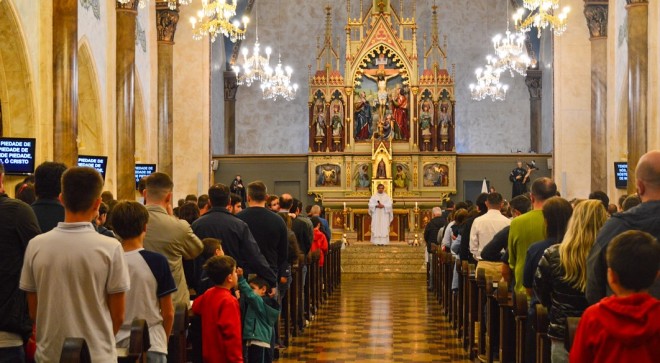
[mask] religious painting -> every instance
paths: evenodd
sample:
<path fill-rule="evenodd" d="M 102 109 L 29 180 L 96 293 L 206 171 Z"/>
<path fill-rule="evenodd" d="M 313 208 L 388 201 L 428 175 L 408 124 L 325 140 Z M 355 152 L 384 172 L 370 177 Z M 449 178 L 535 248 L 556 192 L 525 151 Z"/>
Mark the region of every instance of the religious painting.
<path fill-rule="evenodd" d="M 339 151 L 343 150 L 342 143 L 343 145 L 344 123 L 344 106 L 343 101 L 338 97 L 342 97 L 341 96 L 338 91 L 333 94 L 333 99 L 330 104 L 330 124 L 332 132 L 332 143 L 333 141 L 332 150 L 335 151 Z"/>
<path fill-rule="evenodd" d="M 421 151 L 432 151 L 434 147 L 433 133 L 435 129 L 434 118 L 434 108 L 431 91 L 427 90 L 424 90 L 421 95 L 419 103 L 419 125 L 420 129 L 419 131 L 421 139 L 420 144 Z"/>
<path fill-rule="evenodd" d="M 364 129 L 367 109 L 371 116 L 371 124 L 387 129 L 391 127 L 392 138 L 396 141 L 408 141 L 410 137 L 409 89 L 407 72 L 403 66 L 397 54 L 389 48 L 381 46 L 373 50 L 357 71 L 355 92 L 357 101 L 354 107 L 356 124 L 356 128 Z M 356 133 L 356 141 L 365 140 L 366 130 L 362 133 Z M 384 137 L 384 132 L 380 131 L 380 137 Z M 359 115 L 361 119 L 357 120 Z"/>
<path fill-rule="evenodd" d="M 327 145 L 326 138 L 326 134 L 328 126 L 326 119 L 326 111 L 323 93 L 319 91 L 315 94 L 314 101 L 312 105 L 312 127 L 314 131 L 314 139 L 315 151 L 326 151 Z"/>
<path fill-rule="evenodd" d="M 445 187 L 449 186 L 449 166 L 444 164 L 436 163 L 424 165 L 423 172 L 423 187 Z"/>
<path fill-rule="evenodd" d="M 448 98 L 448 94 L 447 90 L 443 90 L 443 95 L 440 101 L 438 119 L 438 151 L 452 151 L 453 147 L 451 137 L 451 131 L 454 127 L 453 111 L 452 102 Z"/>
<path fill-rule="evenodd" d="M 372 102 L 368 99 L 364 90 L 360 90 L 356 95 L 353 107 L 354 113 L 354 138 L 356 142 L 369 140 L 372 135 Z"/>
<path fill-rule="evenodd" d="M 337 187 L 341 185 L 341 169 L 339 165 L 335 164 L 323 164 L 316 167 L 316 187 Z"/>
<path fill-rule="evenodd" d="M 371 183 L 371 163 L 360 163 L 356 165 L 356 170 L 353 176 L 353 179 L 355 183 L 356 189 L 360 190 L 363 189 L 369 190 Z"/>
<path fill-rule="evenodd" d="M 410 186 L 411 174 L 408 165 L 404 163 L 395 163 L 395 169 L 396 171 L 393 179 L 394 189 L 406 189 Z"/>

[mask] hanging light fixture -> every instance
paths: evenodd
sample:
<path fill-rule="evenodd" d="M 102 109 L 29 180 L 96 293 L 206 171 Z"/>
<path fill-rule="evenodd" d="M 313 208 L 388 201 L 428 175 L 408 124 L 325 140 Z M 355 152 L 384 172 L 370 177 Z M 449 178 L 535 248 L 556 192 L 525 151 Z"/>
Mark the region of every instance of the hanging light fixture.
<path fill-rule="evenodd" d="M 238 85 L 245 85 L 249 87 L 255 82 L 263 82 L 267 80 L 266 70 L 270 67 L 269 63 L 270 57 L 272 51 L 270 47 L 265 47 L 265 56 L 262 56 L 260 52 L 261 50 L 259 41 L 258 26 L 259 17 L 258 16 L 258 5 L 255 4 L 256 29 L 255 34 L 255 42 L 253 48 L 253 52 L 250 57 L 248 48 L 242 48 L 241 52 L 243 56 L 243 60 L 242 65 L 233 65 L 232 70 L 236 73 Z"/>
<path fill-rule="evenodd" d="M 548 27 L 553 30 L 555 35 L 559 36 L 567 29 L 567 17 L 571 7 L 565 6 L 557 16 L 555 12 L 560 6 L 559 4 L 560 0 L 523 0 L 523 6 L 530 11 L 529 15 L 523 21 L 524 9 L 519 9 L 515 16 L 516 24 L 517 29 L 526 32 L 533 28 L 537 28 L 537 32 L 539 39 L 541 36 L 541 32 Z"/>
<path fill-rule="evenodd" d="M 296 83 L 291 84 L 291 76 L 293 72 L 292 68 L 289 66 L 283 67 L 281 61 L 281 56 L 279 56 L 278 64 L 274 70 L 271 67 L 267 68 L 266 72 L 268 76 L 267 81 L 262 83 L 261 87 L 263 94 L 263 98 L 275 101 L 277 101 L 279 97 L 287 101 L 294 100 L 297 92 L 298 86 Z"/>
<path fill-rule="evenodd" d="M 263 94 L 263 98 L 276 101 L 280 98 L 286 101 L 290 101 L 294 99 L 298 88 L 297 84 L 291 82 L 291 77 L 294 70 L 289 66 L 283 67 L 281 60 L 281 53 L 278 52 L 278 63 L 274 70 L 268 66 L 266 69 L 266 80 L 261 85 L 261 89 Z M 278 1 L 279 14 L 278 15 L 278 23 L 281 24 L 283 23 L 281 18 L 282 10 L 281 2 Z M 278 40 L 278 49 L 281 49 L 281 45 Z"/>
<path fill-rule="evenodd" d="M 209 36 L 213 43 L 218 35 L 222 35 L 228 38 L 232 43 L 245 38 L 245 31 L 248 21 L 248 17 L 243 17 L 242 22 L 243 27 L 241 30 L 241 23 L 237 20 L 232 21 L 231 18 L 236 15 L 236 2 L 239 0 L 201 0 L 202 4 L 202 9 L 197 12 L 197 17 L 191 17 L 190 20 L 193 31 L 193 39 L 200 40 L 205 35 Z M 184 0 L 189 2 L 191 0 Z"/>
<path fill-rule="evenodd" d="M 512 77 L 513 77 L 515 72 L 523 76 L 526 76 L 526 71 L 531 63 L 531 58 L 529 57 L 525 48 L 525 34 L 521 31 L 516 31 L 513 34 L 509 28 L 510 24 L 508 19 L 509 15 L 509 8 L 508 6 L 509 0 L 506 0 L 507 4 L 507 29 L 504 36 L 500 34 L 495 35 L 492 40 L 496 54 L 499 59 L 497 66 L 505 70 L 509 70 Z"/>
<path fill-rule="evenodd" d="M 472 99 L 479 101 L 484 99 L 490 97 L 492 101 L 503 101 L 506 97 L 506 93 L 508 89 L 508 85 L 500 83 L 500 76 L 503 71 L 500 67 L 497 66 L 498 59 L 488 54 L 487 59 L 487 65 L 483 68 L 477 68 L 475 72 L 477 83 L 469 85 Z"/>
<path fill-rule="evenodd" d="M 179 5 L 186 5 L 190 4 L 192 0 L 168 0 L 168 8 L 171 10 L 176 10 L 177 6 L 177 1 Z"/>

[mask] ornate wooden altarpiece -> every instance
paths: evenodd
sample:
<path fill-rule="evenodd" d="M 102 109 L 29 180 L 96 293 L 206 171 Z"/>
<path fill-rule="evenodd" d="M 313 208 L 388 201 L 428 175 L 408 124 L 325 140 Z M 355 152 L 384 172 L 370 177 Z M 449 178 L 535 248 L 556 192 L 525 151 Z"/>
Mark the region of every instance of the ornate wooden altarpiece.
<path fill-rule="evenodd" d="M 398 13 L 387 0 L 374 0 L 367 13 L 356 18 L 350 18 L 350 0 L 347 5 L 348 19 L 346 27 L 346 52 L 343 73 L 340 69 L 339 53 L 333 44 L 330 7 L 326 7 L 326 27 L 323 44 L 317 46 L 317 71 L 312 75 L 310 65 L 309 124 L 309 192 L 326 207 L 335 232 L 345 231 L 349 239 L 368 240 L 370 221 L 367 211 L 367 202 L 379 184 L 384 184 L 387 192 L 395 200 L 391 240 L 412 240 L 430 219 L 430 208 L 436 206 L 456 192 L 455 115 L 454 71 L 447 71 L 446 42 L 441 47 L 438 32 L 437 7 L 432 8 L 432 30 L 428 47 L 424 34 L 423 65 L 418 64 L 417 23 L 414 17 L 403 18 L 403 6 Z M 413 15 L 417 4 L 413 0 Z"/>

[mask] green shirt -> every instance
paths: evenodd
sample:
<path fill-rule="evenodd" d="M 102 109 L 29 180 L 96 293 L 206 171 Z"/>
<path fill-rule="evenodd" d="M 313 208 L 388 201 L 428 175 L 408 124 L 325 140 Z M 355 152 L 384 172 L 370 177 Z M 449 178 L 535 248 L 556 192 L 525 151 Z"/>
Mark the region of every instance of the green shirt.
<path fill-rule="evenodd" d="M 514 272 L 515 282 L 515 292 L 526 292 L 523 283 L 523 273 L 526 255 L 529 246 L 538 241 L 546 239 L 546 228 L 542 210 L 533 210 L 512 220 L 508 239 L 509 265 Z"/>

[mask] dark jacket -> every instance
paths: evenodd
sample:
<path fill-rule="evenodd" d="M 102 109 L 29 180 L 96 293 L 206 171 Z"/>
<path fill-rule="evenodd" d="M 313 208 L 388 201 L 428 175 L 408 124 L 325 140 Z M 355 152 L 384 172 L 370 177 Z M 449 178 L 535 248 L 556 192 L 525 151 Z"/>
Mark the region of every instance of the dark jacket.
<path fill-rule="evenodd" d="M 442 216 L 438 216 L 431 219 L 427 224 L 424 231 L 424 239 L 426 243 L 427 252 L 431 254 L 431 244 L 438 244 L 438 234 L 441 229 L 446 225 L 446 220 Z"/>
<path fill-rule="evenodd" d="M 656 239 L 660 239 L 660 201 L 648 201 L 637 206 L 623 213 L 614 214 L 605 224 L 600 231 L 593 247 L 589 255 L 587 263 L 587 277 L 586 297 L 590 304 L 594 304 L 604 297 L 613 294 L 608 285 L 606 276 L 607 272 L 607 266 L 605 254 L 610 241 L 619 234 L 629 230 L 640 230 L 653 235 Z M 649 294 L 656 298 L 660 298 L 660 278 L 656 280 L 649 290 Z"/>
<path fill-rule="evenodd" d="M 0 247 L 0 331 L 9 332 L 20 335 L 25 339 L 31 334 L 32 324 L 29 318 L 25 293 L 19 289 L 19 281 L 26 247 L 31 239 L 41 233 L 36 217 L 30 206 L 18 200 L 9 198 L 4 192 L 0 197 Z"/>
<path fill-rule="evenodd" d="M 245 270 L 246 277 L 251 273 L 255 273 L 266 280 L 272 286 L 276 286 L 277 278 L 259 249 L 258 245 L 251 233 L 247 224 L 230 213 L 224 207 L 213 207 L 205 214 L 194 222 L 192 225 L 193 232 L 201 239 L 210 237 L 222 240 L 222 247 L 225 254 L 232 257 L 237 261 L 237 265 Z"/>
<path fill-rule="evenodd" d="M 237 214 L 237 217 L 245 222 L 248 226 L 259 247 L 260 251 L 265 257 L 274 273 L 276 273 L 278 277 L 285 276 L 288 264 L 287 260 L 288 254 L 288 247 L 287 228 L 283 219 L 279 216 L 263 207 L 250 207 Z"/>
<path fill-rule="evenodd" d="M 301 251 L 305 256 L 308 254 L 311 248 L 313 237 L 312 231 L 310 230 L 308 225 L 303 219 L 299 218 L 294 218 L 292 221 L 292 229 L 295 234 L 297 240 Z"/>
<path fill-rule="evenodd" d="M 63 222 L 65 217 L 63 205 L 56 199 L 37 199 L 31 206 L 36 216 L 42 233 L 46 233 L 56 227 L 59 222 Z"/>
<path fill-rule="evenodd" d="M 560 265 L 559 244 L 552 246 L 546 250 L 539 263 L 534 282 L 534 292 L 541 303 L 547 308 L 550 322 L 548 330 L 548 335 L 553 338 L 563 340 L 565 336 L 565 326 L 567 317 L 580 317 L 584 311 L 588 306 L 584 293 L 580 291 L 564 280 L 565 272 Z"/>
<path fill-rule="evenodd" d="M 507 226 L 495 234 L 492 240 L 482 249 L 481 256 L 482 260 L 492 262 L 504 262 L 502 250 L 506 250 L 508 245 L 508 239 L 510 228 L 510 226 Z"/>
<path fill-rule="evenodd" d="M 484 215 L 485 213 L 480 212 L 477 216 L 472 217 L 468 219 L 463 226 L 461 233 L 461 240 L 460 251 L 459 256 L 461 261 L 467 260 L 470 263 L 478 263 L 470 251 L 470 232 L 475 219 L 480 216 Z"/>

